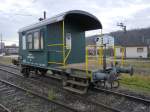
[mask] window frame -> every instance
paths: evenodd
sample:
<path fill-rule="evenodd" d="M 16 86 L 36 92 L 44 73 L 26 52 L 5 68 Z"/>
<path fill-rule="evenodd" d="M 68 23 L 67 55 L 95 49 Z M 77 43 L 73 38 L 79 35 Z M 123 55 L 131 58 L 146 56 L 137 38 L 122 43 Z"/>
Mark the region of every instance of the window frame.
<path fill-rule="evenodd" d="M 138 47 L 137 49 L 137 53 L 143 53 L 144 52 L 144 48 L 142 47 Z"/>
<path fill-rule="evenodd" d="M 22 50 L 27 50 L 27 38 L 26 40 L 27 36 L 23 34 L 22 37 L 21 41 L 22 39 L 22 44 L 21 42 L 22 46 Z"/>
<path fill-rule="evenodd" d="M 26 35 L 26 46 L 27 46 L 27 50 L 33 50 L 33 34 L 32 33 L 27 33 L 27 35 Z M 32 39 L 31 40 L 32 40 L 32 42 L 30 42 L 30 43 L 32 43 L 32 48 L 29 48 L 29 40 L 28 39 L 30 34 L 32 36 Z M 30 37 L 31 38 L 31 37 Z"/>
<path fill-rule="evenodd" d="M 40 30 L 40 33 L 39 34 L 40 34 L 40 48 L 41 50 L 44 50 L 44 43 L 46 43 L 44 42 L 44 31 L 43 30 Z M 42 42 L 42 44 L 41 44 L 41 38 L 43 42 Z M 42 46 L 41 46 L 42 45 Z"/>
<path fill-rule="evenodd" d="M 69 31 L 68 33 L 67 31 L 65 39 L 66 38 L 65 40 L 66 48 L 67 49 L 71 49 L 72 47 L 72 35 Z"/>
<path fill-rule="evenodd" d="M 41 45 L 40 45 L 40 41 L 42 40 L 40 39 L 41 37 L 40 37 L 40 32 L 38 31 L 33 32 L 33 50 L 40 50 L 42 48 L 40 47 Z M 35 46 L 35 38 L 37 38 L 38 39 L 38 48 L 36 48 L 37 47 L 37 45 Z M 36 33 L 38 33 L 38 35 L 37 36 L 35 36 Z M 37 38 L 38 37 L 38 38 Z"/>
<path fill-rule="evenodd" d="M 30 51 L 40 51 L 44 50 L 44 31 L 39 29 L 38 30 L 34 30 L 27 33 L 26 36 L 26 49 Z M 39 44 L 38 49 L 35 49 L 35 44 L 34 40 L 35 36 L 33 35 L 37 32 L 38 32 L 38 36 Z M 29 49 L 28 35 L 32 35 L 32 49 Z M 43 40 L 43 46 L 40 45 L 42 45 L 41 42 L 42 38 Z"/>

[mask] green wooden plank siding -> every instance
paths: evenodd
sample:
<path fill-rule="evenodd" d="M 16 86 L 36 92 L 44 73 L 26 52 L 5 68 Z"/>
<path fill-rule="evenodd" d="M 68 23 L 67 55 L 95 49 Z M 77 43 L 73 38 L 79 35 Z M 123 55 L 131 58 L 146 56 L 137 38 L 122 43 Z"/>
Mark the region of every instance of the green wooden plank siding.
<path fill-rule="evenodd" d="M 72 41 L 72 48 L 70 56 L 68 58 L 67 63 L 71 64 L 74 63 L 80 63 L 85 61 L 85 32 L 81 30 L 83 29 L 79 28 L 81 27 L 75 24 L 71 24 L 66 22 L 65 27 L 65 33 L 71 33 Z"/>
<path fill-rule="evenodd" d="M 63 53 L 62 55 L 63 47 L 61 46 L 48 46 L 48 45 L 57 44 L 62 44 L 63 40 L 62 42 L 62 22 L 56 22 L 58 23 L 54 23 L 47 26 L 47 29 L 48 33 L 47 31 L 48 36 L 46 37 L 47 43 L 48 53 L 48 58 L 47 62 L 52 62 L 63 63 Z M 52 66 L 55 64 L 50 64 L 48 65 Z"/>
<path fill-rule="evenodd" d="M 62 25 L 62 21 L 60 22 L 54 23 L 37 29 L 41 29 L 44 33 L 44 49 L 42 50 L 37 51 L 33 50 L 27 51 L 29 50 L 23 50 L 22 47 L 22 33 L 19 34 L 20 55 L 21 55 L 23 59 L 22 62 L 23 64 L 27 64 L 39 67 L 46 67 L 46 68 L 59 66 L 61 65 L 52 64 L 48 64 L 48 62 L 54 62 L 63 63 L 63 55 L 61 51 L 63 51 L 63 47 L 61 46 L 55 46 L 51 47 L 47 45 L 54 44 L 63 44 Z M 71 33 L 72 41 L 72 47 L 71 52 L 68 58 L 67 63 L 67 64 L 80 63 L 85 61 L 85 33 L 80 27 L 80 26 L 67 23 L 66 21 L 65 23 L 65 36 L 66 38 L 66 33 Z M 29 56 L 30 54 L 32 58 L 33 56 L 33 59 L 28 58 Z M 68 50 L 66 50 L 66 55 L 68 52 Z M 27 34 L 27 31 L 23 33 Z M 33 30 L 35 30 L 34 28 Z"/>
<path fill-rule="evenodd" d="M 44 40 L 44 45 L 43 43 L 44 47 L 43 45 L 44 49 L 42 50 L 28 50 L 27 48 L 27 44 L 26 42 L 26 47 L 25 51 L 23 48 L 22 50 L 22 38 L 23 34 L 21 33 L 19 33 L 19 47 L 20 45 L 19 49 L 19 53 L 22 58 L 21 63 L 23 64 L 36 66 L 41 67 L 47 67 L 47 62 L 46 58 L 47 56 L 47 52 L 45 50 L 45 46 L 46 48 L 45 43 L 45 38 L 46 34 L 45 36 L 46 31 L 45 27 L 40 27 L 42 28 L 36 28 L 43 32 L 44 36 L 43 34 L 44 38 L 43 36 Z M 25 36 L 26 35 L 27 37 L 27 33 L 30 31 L 25 31 L 27 32 L 23 32 Z M 33 31 L 37 29 L 32 29 L 34 30 L 30 30 L 31 34 L 33 33 L 31 32 L 35 32 Z"/>

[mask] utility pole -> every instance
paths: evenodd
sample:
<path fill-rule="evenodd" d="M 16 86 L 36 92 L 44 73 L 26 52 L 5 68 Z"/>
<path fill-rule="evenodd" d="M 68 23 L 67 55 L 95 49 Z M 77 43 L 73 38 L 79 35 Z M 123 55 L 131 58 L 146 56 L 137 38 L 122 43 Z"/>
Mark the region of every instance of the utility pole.
<path fill-rule="evenodd" d="M 44 19 L 46 19 L 46 11 L 42 12 L 44 13 Z"/>
<path fill-rule="evenodd" d="M 45 20 L 46 18 L 46 11 L 44 11 L 43 14 L 43 18 L 39 18 L 39 21 Z"/>
<path fill-rule="evenodd" d="M 98 61 L 98 56 L 97 49 L 97 45 L 100 45 L 98 44 L 99 38 L 97 38 L 99 37 L 95 38 L 95 44 L 96 42 L 95 51 L 96 58 Z"/>
<path fill-rule="evenodd" d="M 120 26 L 123 30 L 125 34 L 126 32 L 126 25 L 123 24 L 125 23 L 120 22 L 122 23 L 117 23 L 117 26 Z"/>
<path fill-rule="evenodd" d="M 103 48 L 103 70 L 105 70 L 107 66 L 106 63 L 106 43 L 104 43 L 104 37 L 102 35 L 101 40 L 101 44 Z"/>
<path fill-rule="evenodd" d="M 3 48 L 2 43 L 2 32 L 1 34 L 1 53 L 3 53 L 3 49 L 2 46 Z"/>
<path fill-rule="evenodd" d="M 127 34 L 126 25 L 123 24 L 125 23 L 120 22 L 122 23 L 117 23 L 117 26 L 120 26 L 123 30 L 125 35 L 127 35 L 126 32 Z M 124 52 L 124 57 L 122 58 L 126 57 L 126 48 Z"/>

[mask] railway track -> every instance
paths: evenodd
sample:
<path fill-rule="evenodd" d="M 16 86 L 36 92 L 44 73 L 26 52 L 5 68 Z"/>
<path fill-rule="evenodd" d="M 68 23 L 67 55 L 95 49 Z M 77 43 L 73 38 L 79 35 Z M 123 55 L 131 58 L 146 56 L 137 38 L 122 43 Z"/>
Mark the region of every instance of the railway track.
<path fill-rule="evenodd" d="M 75 109 L 76 107 L 77 111 L 95 112 L 100 112 L 98 111 L 104 112 L 102 111 L 107 112 L 121 112 L 121 111 L 112 107 L 110 107 L 104 104 L 98 103 L 92 102 L 94 101 L 87 100 L 80 96 L 68 93 L 69 92 L 65 92 L 63 91 L 62 93 L 62 90 L 59 90 L 58 91 L 58 87 L 57 89 L 56 95 L 58 96 L 62 96 L 66 95 L 65 98 L 61 98 L 62 101 L 63 99 L 63 102 L 70 106 L 71 106 Z M 8 73 L 9 73 L 10 76 L 12 73 L 11 71 L 5 68 L 4 70 L 4 68 L 0 68 L 0 70 L 2 70 Z M 40 83 L 39 81 L 31 79 L 27 79 L 31 81 L 29 82 L 36 82 Z M 17 76 L 21 77 L 20 75 L 15 72 L 15 74 L 13 71 L 13 75 L 14 73 L 16 78 L 16 76 L 19 77 Z M 46 94 L 46 92 L 37 91 L 36 89 L 36 92 L 41 92 L 42 94 Z M 42 84 L 39 85 L 43 85 L 45 88 L 45 83 L 44 85 Z M 64 100 L 67 100 L 67 102 L 64 102 Z M 32 86 L 28 84 L 27 84 L 25 85 Z M 33 89 L 34 88 L 29 88 L 35 90 L 35 88 Z M 47 95 L 44 96 L 48 97 Z M 60 95 L 60 91 L 61 91 L 61 93 Z M 4 66 L 7 67 L 9 66 Z M 12 68 L 14 67 L 9 67 Z M 38 87 L 41 88 L 43 87 Z M 8 79 L 10 79 L 9 77 Z M 57 98 L 56 100 L 58 100 Z M 13 77 L 14 79 L 14 76 Z M 25 83 L 25 80 L 24 81 Z"/>
<path fill-rule="evenodd" d="M 51 111 L 64 112 L 77 112 L 76 110 L 70 107 L 68 107 L 63 104 L 50 100 L 47 98 L 39 94 L 26 89 L 13 84 L 7 81 L 0 79 L 0 93 L 1 97 L 0 98 L 2 104 L 7 105 L 7 108 L 10 108 L 11 112 L 16 112 L 31 111 L 41 112 L 41 110 L 47 112 Z M 10 111 L 5 110 L 7 111 L 5 112 L 10 112 Z"/>
<path fill-rule="evenodd" d="M 111 94 L 116 95 L 122 97 L 124 97 L 128 99 L 131 99 L 137 102 L 141 102 L 145 104 L 149 104 L 150 106 L 150 100 L 145 99 L 138 97 L 126 94 L 114 91 L 100 88 L 95 88 L 94 87 L 95 91 L 100 92 L 105 92 L 107 94 Z"/>
<path fill-rule="evenodd" d="M 12 68 L 19 70 L 19 68 L 15 65 L 10 65 L 0 64 L 0 66 Z"/>
<path fill-rule="evenodd" d="M 0 112 L 11 112 L 8 108 L 7 109 L 4 105 L 0 104 Z"/>
<path fill-rule="evenodd" d="M 123 112 L 150 112 L 150 100 L 145 99 L 138 97 L 122 93 L 115 91 L 109 90 L 98 88 L 94 88 L 92 92 L 92 95 L 88 98 L 97 102 L 103 102 L 103 103 L 113 107 L 116 108 L 120 108 L 118 109 L 123 110 Z"/>
<path fill-rule="evenodd" d="M 129 95 L 122 93 L 121 93 L 114 91 L 103 89 L 98 88 L 94 88 L 94 92 L 92 92 L 92 95 L 87 95 L 86 100 L 87 98 L 89 102 L 91 102 L 96 105 L 102 106 L 110 110 L 112 109 L 113 111 L 120 112 L 127 112 L 131 111 L 140 112 L 150 112 L 150 100 L 148 100 L 141 98 Z M 128 108 L 125 106 L 130 106 L 130 108 Z M 120 102 L 118 103 L 116 105 L 116 102 Z M 14 68 L 16 67 L 12 67 L 10 68 Z M 134 108 L 138 107 L 137 108 L 137 109 Z M 137 106 L 135 107 L 132 106 Z M 137 111 L 134 110 L 139 110 Z M 6 67 L 8 67 L 7 65 Z M 120 109 L 117 109 L 118 108 Z"/>

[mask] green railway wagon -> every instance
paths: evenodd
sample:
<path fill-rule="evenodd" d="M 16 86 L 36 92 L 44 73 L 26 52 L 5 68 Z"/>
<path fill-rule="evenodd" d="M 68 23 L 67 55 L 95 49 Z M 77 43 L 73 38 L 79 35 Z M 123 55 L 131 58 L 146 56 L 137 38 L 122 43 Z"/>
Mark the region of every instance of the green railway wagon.
<path fill-rule="evenodd" d="M 84 11 L 74 10 L 73 11 L 69 11 L 58 15 L 52 18 L 43 20 L 38 23 L 25 27 L 19 30 L 19 53 L 20 57 L 21 71 L 25 77 L 28 77 L 31 72 L 35 72 L 35 74 L 39 74 L 43 75 L 48 71 L 46 70 L 51 70 L 54 77 L 56 73 L 62 80 L 63 88 L 70 91 L 82 94 L 86 93 L 89 87 L 94 86 L 98 87 L 102 84 L 106 88 L 106 83 L 113 87 L 119 87 L 119 82 L 118 77 L 120 73 L 128 73 L 133 74 L 133 68 L 124 68 L 120 67 L 116 64 L 110 68 L 103 67 L 103 70 L 92 71 L 88 71 L 88 69 L 84 70 L 77 69 L 64 67 L 65 69 L 60 68 L 61 66 L 65 66 L 68 64 L 81 63 L 86 61 L 87 66 L 87 51 L 85 43 L 85 31 L 93 30 L 98 29 L 102 29 L 102 25 L 100 21 L 96 17 L 89 13 Z M 104 52 L 103 62 L 106 63 L 105 54 Z M 104 66 L 107 64 L 102 64 Z"/>
<path fill-rule="evenodd" d="M 64 65 L 69 64 L 80 63 L 85 62 L 85 31 L 93 30 L 98 29 L 102 29 L 102 25 L 101 23 L 96 17 L 89 13 L 84 11 L 77 10 L 73 10 L 58 15 L 54 17 L 47 19 L 41 21 L 37 23 L 20 29 L 19 32 L 19 49 L 20 61 L 22 66 L 22 70 L 26 75 L 32 70 L 40 71 L 40 72 L 44 73 L 49 69 L 53 69 L 59 66 L 66 66 Z"/>

